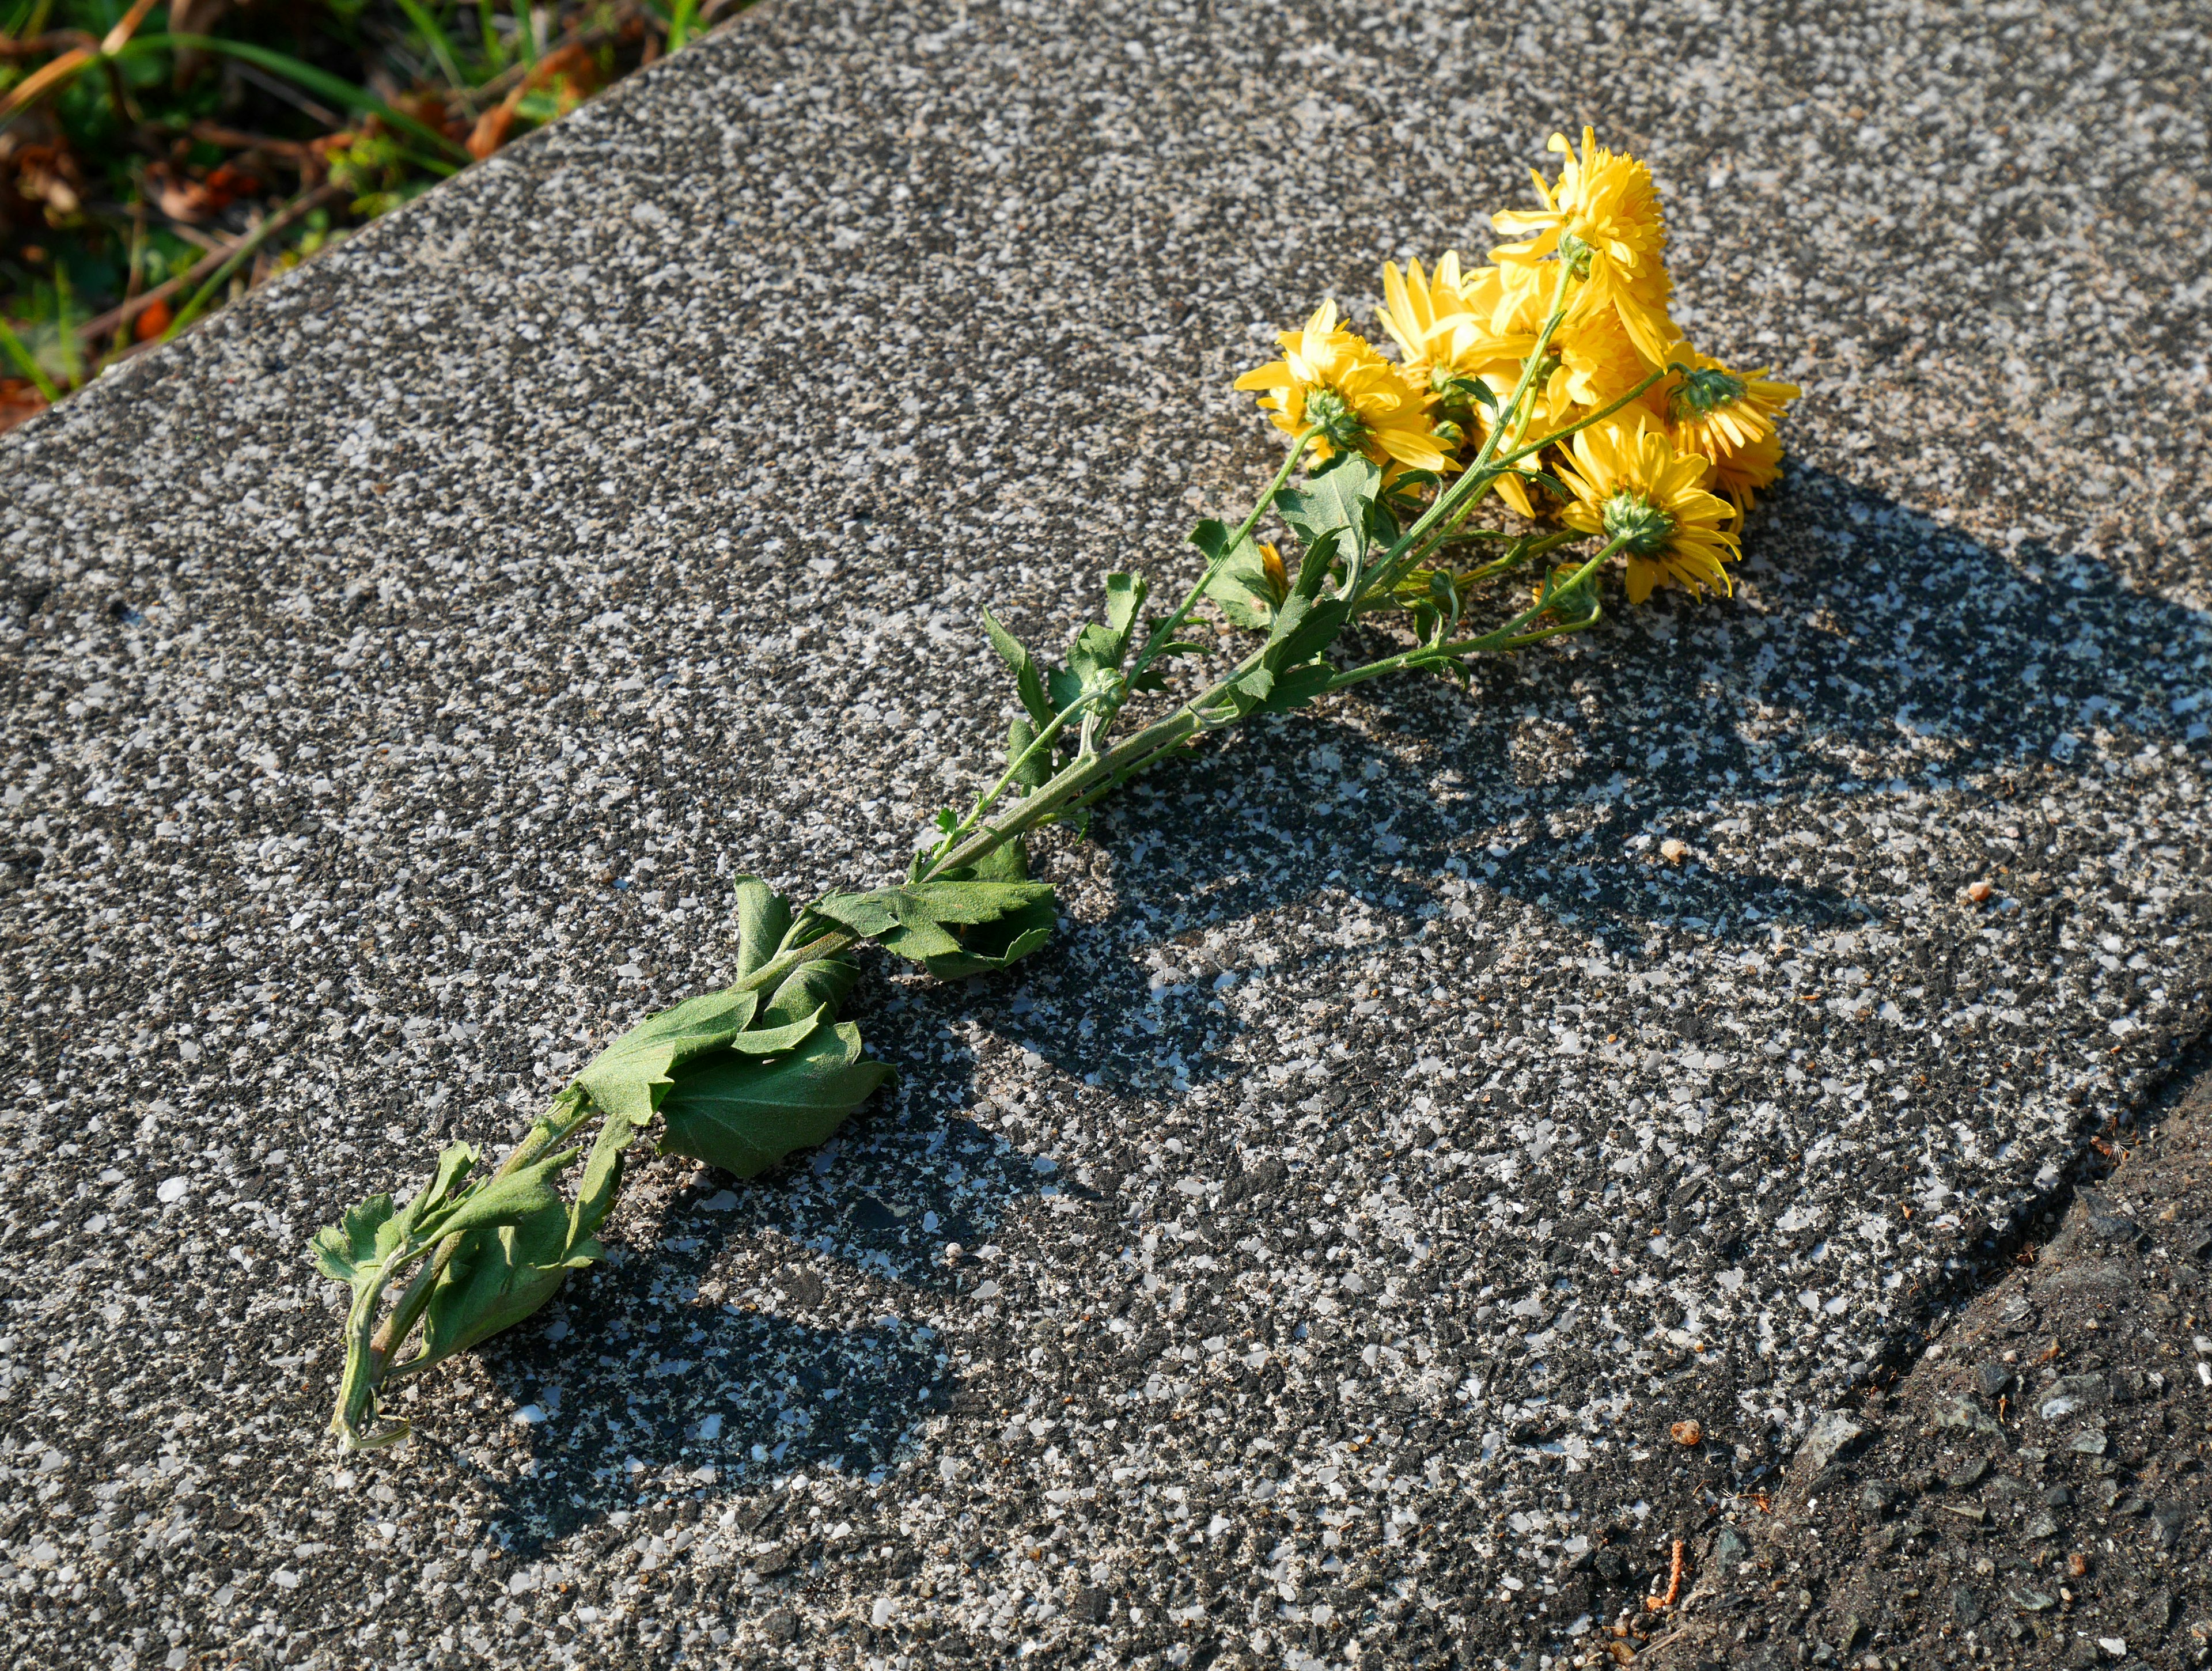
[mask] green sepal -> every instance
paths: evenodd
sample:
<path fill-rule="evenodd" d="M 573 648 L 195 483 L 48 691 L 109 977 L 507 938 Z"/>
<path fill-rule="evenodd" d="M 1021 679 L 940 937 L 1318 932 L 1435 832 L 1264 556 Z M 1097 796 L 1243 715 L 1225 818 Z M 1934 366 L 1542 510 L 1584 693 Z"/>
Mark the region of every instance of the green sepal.
<path fill-rule="evenodd" d="M 663 1100 L 661 1151 L 703 1161 L 741 1177 L 751 1177 L 796 1151 L 823 1143 L 891 1072 L 887 1065 L 865 1059 L 858 1028 L 848 1022 L 819 1030 L 800 1051 L 778 1059 L 720 1056 L 683 1071 Z"/>

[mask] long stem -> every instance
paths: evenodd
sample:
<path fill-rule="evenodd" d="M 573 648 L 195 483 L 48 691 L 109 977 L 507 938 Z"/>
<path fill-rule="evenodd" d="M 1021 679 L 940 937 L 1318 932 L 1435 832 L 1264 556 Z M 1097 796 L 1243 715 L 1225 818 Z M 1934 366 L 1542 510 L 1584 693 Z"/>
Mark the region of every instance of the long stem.
<path fill-rule="evenodd" d="M 1291 474 L 1319 432 L 1317 425 L 1301 431 L 1295 436 L 1280 468 L 1238 528 L 1229 538 L 1220 551 L 1187 593 L 1175 611 L 1152 632 L 1127 674 L 1132 681 L 1146 670 L 1167 644 L 1172 642 L 1185 620 L 1237 550 L 1249 538 L 1286 483 Z"/>

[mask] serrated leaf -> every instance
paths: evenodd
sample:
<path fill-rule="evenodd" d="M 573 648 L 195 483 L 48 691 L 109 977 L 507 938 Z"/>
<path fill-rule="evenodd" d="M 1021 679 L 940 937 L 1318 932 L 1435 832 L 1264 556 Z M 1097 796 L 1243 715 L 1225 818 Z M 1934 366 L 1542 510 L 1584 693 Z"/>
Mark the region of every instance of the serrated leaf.
<path fill-rule="evenodd" d="M 1320 471 L 1309 477 L 1302 489 L 1286 489 L 1277 495 L 1277 509 L 1284 520 L 1309 548 L 1330 532 L 1339 535 L 1340 551 L 1352 561 L 1364 558 L 1370 533 L 1370 513 L 1381 491 L 1382 472 L 1360 453 L 1341 452 Z"/>
<path fill-rule="evenodd" d="M 665 1132 L 659 1147 L 750 1178 L 796 1151 L 824 1142 L 891 1072 L 886 1065 L 864 1059 L 859 1030 L 848 1023 L 820 1030 L 804 1049 L 777 1060 L 720 1057 L 684 1070 L 661 1103 Z"/>
<path fill-rule="evenodd" d="M 755 993 L 725 991 L 690 999 L 647 1019 L 618 1038 L 579 1074 L 576 1080 L 607 1118 L 622 1118 L 638 1127 L 649 1120 L 672 1069 L 699 1055 L 723 1046 L 750 1022 L 759 1000 Z"/>
<path fill-rule="evenodd" d="M 735 897 L 738 938 L 735 980 L 741 980 L 774 959 L 793 925 L 789 902 L 758 878 L 742 875 L 736 883 Z"/>
<path fill-rule="evenodd" d="M 1141 575 L 1117 573 L 1109 574 L 1105 580 L 1107 626 L 1125 647 L 1148 592 L 1148 583 Z"/>
<path fill-rule="evenodd" d="M 1048 702 L 1041 669 L 1032 653 L 985 609 L 982 613 L 987 633 L 994 647 L 1015 673 L 1018 696 L 1032 723 L 1041 731 L 1065 702 Z"/>
<path fill-rule="evenodd" d="M 378 1234 L 393 1216 L 393 1196 L 382 1193 L 346 1210 L 337 1225 L 322 1227 L 311 1241 L 318 1269 L 335 1281 L 352 1284 L 359 1267 L 379 1262 Z"/>

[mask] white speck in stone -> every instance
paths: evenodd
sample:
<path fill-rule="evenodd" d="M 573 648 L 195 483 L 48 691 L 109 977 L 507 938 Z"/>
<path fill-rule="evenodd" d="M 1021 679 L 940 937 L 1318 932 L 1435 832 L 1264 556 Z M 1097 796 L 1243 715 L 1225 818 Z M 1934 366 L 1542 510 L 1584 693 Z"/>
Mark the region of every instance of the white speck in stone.
<path fill-rule="evenodd" d="M 189 1189 L 189 1181 L 182 1176 L 173 1176 L 162 1182 L 156 1188 L 156 1198 L 162 1204 L 173 1204 L 181 1200 Z"/>
<path fill-rule="evenodd" d="M 696 1437 L 702 1441 L 711 1442 L 720 1438 L 724 1421 L 724 1416 L 718 1413 L 705 1417 L 699 1421 L 696 1430 Z"/>
<path fill-rule="evenodd" d="M 896 1601 L 891 1597 L 879 1597 L 874 1602 L 871 1611 L 871 1628 L 879 1630 L 886 1628 L 896 1611 Z"/>
<path fill-rule="evenodd" d="M 732 1191 L 724 1189 L 700 1202 L 700 1209 L 706 1212 L 724 1212 L 734 1210 L 738 1204 L 738 1198 Z"/>
<path fill-rule="evenodd" d="M 933 1211 L 925 1211 L 921 1222 L 921 1227 L 925 1233 L 933 1233 L 939 1228 L 940 1221 L 938 1215 Z"/>
<path fill-rule="evenodd" d="M 513 1420 L 519 1425 L 532 1426 L 544 1423 L 547 1419 L 545 1412 L 538 1403 L 529 1403 L 521 1407 L 514 1413 Z"/>

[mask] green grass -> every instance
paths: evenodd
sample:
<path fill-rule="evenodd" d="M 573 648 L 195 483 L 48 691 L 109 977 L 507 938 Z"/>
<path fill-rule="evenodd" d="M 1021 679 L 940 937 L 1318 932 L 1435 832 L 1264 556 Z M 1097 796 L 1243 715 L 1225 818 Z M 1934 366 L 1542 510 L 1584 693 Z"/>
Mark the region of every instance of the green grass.
<path fill-rule="evenodd" d="M 224 302 L 295 264 L 744 8 L 751 0 L 216 0 L 137 7 L 130 0 L 0 0 L 0 429 L 65 396 L 119 357 L 173 336 Z"/>

